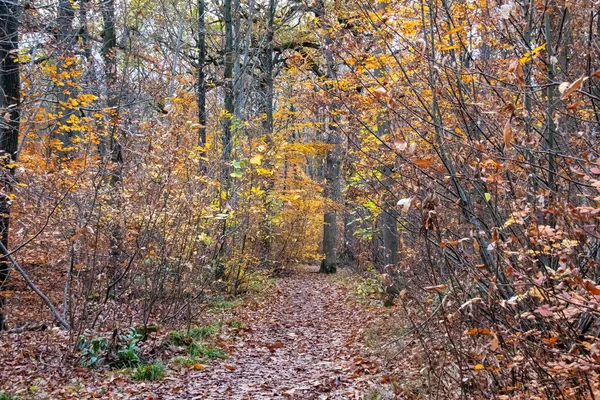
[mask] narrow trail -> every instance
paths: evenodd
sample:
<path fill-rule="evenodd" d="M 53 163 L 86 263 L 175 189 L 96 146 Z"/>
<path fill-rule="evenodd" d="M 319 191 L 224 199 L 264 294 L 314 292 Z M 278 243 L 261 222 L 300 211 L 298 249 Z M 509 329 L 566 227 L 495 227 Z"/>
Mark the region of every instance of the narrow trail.
<path fill-rule="evenodd" d="M 359 398 L 359 394 L 378 379 L 374 365 L 360 357 L 359 345 L 356 341 L 359 327 L 367 325 L 371 315 L 353 300 L 347 290 L 336 283 L 334 278 L 317 274 L 315 268 L 304 267 L 283 278 L 277 280 L 274 294 L 265 301 L 243 308 L 242 317 L 248 325 L 245 333 L 233 346 L 227 359 L 214 363 L 205 369 L 189 375 L 185 387 L 178 388 L 176 395 L 163 392 L 160 398 L 197 399 L 265 399 L 278 398 L 301 399 L 334 399 Z"/>

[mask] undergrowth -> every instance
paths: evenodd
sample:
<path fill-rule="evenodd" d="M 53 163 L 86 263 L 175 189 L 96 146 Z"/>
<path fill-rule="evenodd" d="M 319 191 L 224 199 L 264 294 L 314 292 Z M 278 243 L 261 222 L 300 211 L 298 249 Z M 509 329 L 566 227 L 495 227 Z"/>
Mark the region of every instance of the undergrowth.
<path fill-rule="evenodd" d="M 21 400 L 21 398 L 19 397 L 6 392 L 0 392 L 0 400 Z"/>
<path fill-rule="evenodd" d="M 136 380 L 153 381 L 161 380 L 166 374 L 166 368 L 162 362 L 156 362 L 148 364 L 142 364 L 137 367 L 133 370 L 131 375 L 132 379 Z"/>

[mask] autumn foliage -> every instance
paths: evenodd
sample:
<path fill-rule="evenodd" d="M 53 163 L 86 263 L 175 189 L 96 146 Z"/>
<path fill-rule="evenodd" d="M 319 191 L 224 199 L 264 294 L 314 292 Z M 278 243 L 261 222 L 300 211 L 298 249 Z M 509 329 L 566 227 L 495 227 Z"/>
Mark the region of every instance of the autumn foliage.
<path fill-rule="evenodd" d="M 73 335 L 151 324 L 179 326 L 190 322 L 192 312 L 215 293 L 236 295 L 247 291 L 249 278 L 258 271 L 278 272 L 298 262 L 319 263 L 333 242 L 337 265 L 359 271 L 375 269 L 381 277 L 385 301 L 405 323 L 404 353 L 390 360 L 390 378 L 402 398 L 597 398 L 600 394 L 600 242 L 598 235 L 600 160 L 597 140 L 600 118 L 599 12 L 592 1 L 393 1 L 235 2 L 233 23 L 228 19 L 224 4 L 206 2 L 207 58 L 201 60 L 196 7 L 176 1 L 128 1 L 113 7 L 119 43 L 106 41 L 107 10 L 88 2 L 79 4 L 75 26 L 81 28 L 68 43 L 42 34 L 49 11 L 33 2 L 20 15 L 20 49 L 14 60 L 21 67 L 19 152 L 4 160 L 3 198 L 10 204 L 9 252 L 61 313 Z M 14 268 L 2 288 L 9 328 L 54 320 Z M 199 124 L 199 92 L 205 97 L 208 120 Z M 323 217 L 336 216 L 332 241 Z M 209 78 L 198 84 L 198 68 Z M 102 13 L 103 25 L 92 20 Z"/>

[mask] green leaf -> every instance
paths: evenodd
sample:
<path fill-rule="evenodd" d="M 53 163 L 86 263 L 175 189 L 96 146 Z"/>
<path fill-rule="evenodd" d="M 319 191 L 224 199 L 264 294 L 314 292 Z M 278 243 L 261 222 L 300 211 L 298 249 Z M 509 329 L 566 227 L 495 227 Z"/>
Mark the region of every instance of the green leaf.
<path fill-rule="evenodd" d="M 486 192 L 485 194 L 484 192 L 484 196 L 487 202 L 489 202 L 491 200 L 491 196 L 490 193 Z"/>

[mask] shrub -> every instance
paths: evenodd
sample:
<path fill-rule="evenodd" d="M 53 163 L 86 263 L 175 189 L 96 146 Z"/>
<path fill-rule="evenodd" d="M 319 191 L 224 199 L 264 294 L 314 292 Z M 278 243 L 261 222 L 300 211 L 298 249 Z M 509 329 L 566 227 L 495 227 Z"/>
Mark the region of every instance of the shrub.
<path fill-rule="evenodd" d="M 111 347 L 107 338 L 103 336 L 99 336 L 95 338 L 90 338 L 80 337 L 77 342 L 76 348 L 82 352 L 81 357 L 82 364 L 91 368 L 98 368 L 106 365 L 112 368 L 132 368 L 138 366 L 141 362 L 141 350 L 139 344 L 143 336 L 137 332 L 135 328 L 130 328 L 125 334 L 118 336 L 115 351 L 114 357 L 110 354 Z"/>
<path fill-rule="evenodd" d="M 76 345 L 76 349 L 82 351 L 81 360 L 82 364 L 90 368 L 94 368 L 102 366 L 108 351 L 108 341 L 104 336 L 100 336 L 92 339 L 79 338 Z"/>
<path fill-rule="evenodd" d="M 20 397 L 18 397 L 9 393 L 5 392 L 0 392 L 0 400 L 20 400 Z"/>

